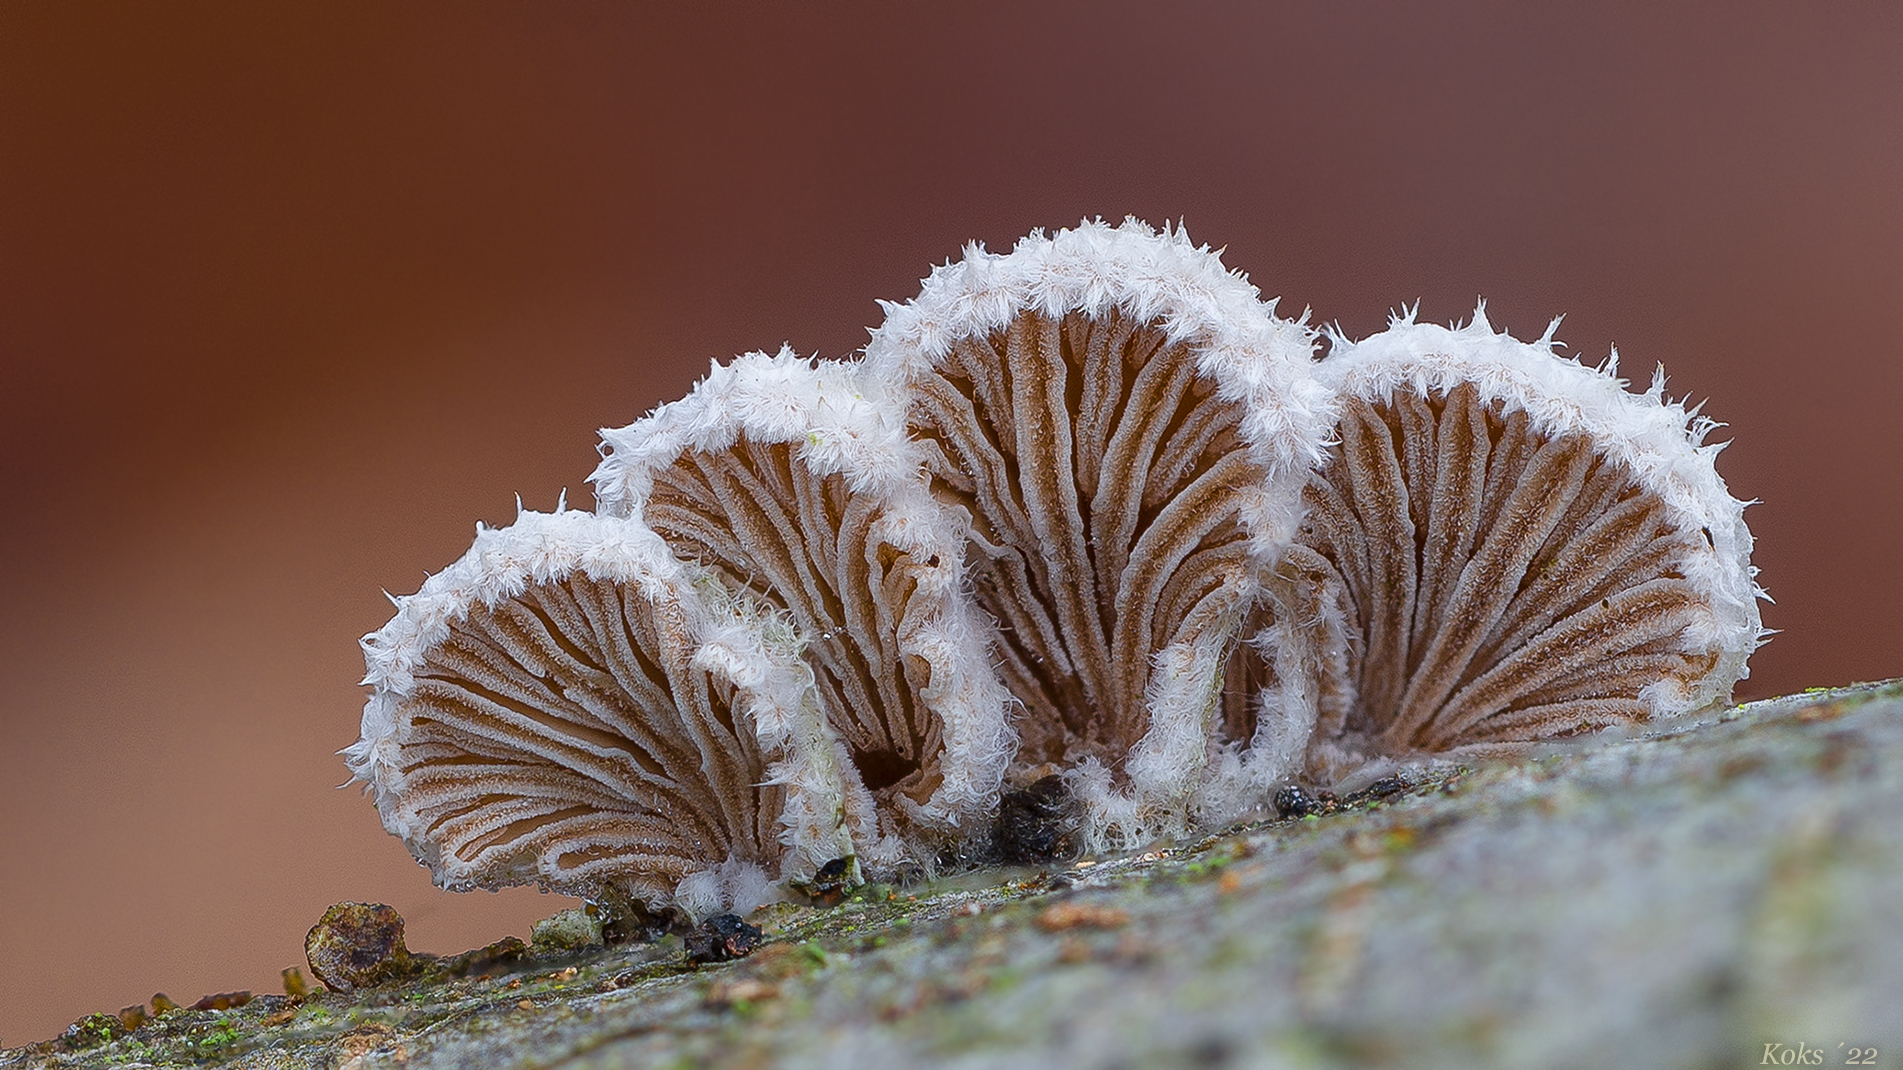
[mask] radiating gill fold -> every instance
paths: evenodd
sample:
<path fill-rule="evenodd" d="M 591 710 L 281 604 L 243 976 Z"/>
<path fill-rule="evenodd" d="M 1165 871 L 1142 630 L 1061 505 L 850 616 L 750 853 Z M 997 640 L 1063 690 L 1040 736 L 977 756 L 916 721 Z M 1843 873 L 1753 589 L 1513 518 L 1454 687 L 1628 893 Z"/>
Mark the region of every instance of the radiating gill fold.
<path fill-rule="evenodd" d="M 806 682 L 784 700 L 821 718 L 839 758 L 832 771 L 859 856 L 873 863 L 891 863 L 933 841 L 969 839 L 992 810 L 1012 742 L 1005 712 L 1009 697 L 991 665 L 990 629 L 962 592 L 965 519 L 928 495 L 916 447 L 903 435 L 903 415 L 865 399 L 851 366 L 807 361 L 784 352 L 744 357 L 709 377 L 691 396 L 628 428 L 604 432 L 604 460 L 595 477 L 607 505 L 660 534 L 678 558 L 707 571 L 717 589 L 786 624 L 797 643 Z"/>
<path fill-rule="evenodd" d="M 1100 319 L 1073 312 L 1057 319 L 1026 312 L 988 338 L 959 340 L 932 374 L 920 378 L 911 418 L 928 445 L 928 466 L 938 498 L 966 509 L 982 551 L 972 561 L 978 601 L 1001 623 L 1000 657 L 1007 683 L 1027 708 L 1023 760 L 1031 764 L 1091 757 L 1117 764 L 1150 727 L 1145 701 L 1156 651 L 1215 632 L 1233 633 L 1258 579 L 1238 494 L 1264 479 L 1239 435 L 1240 405 L 1215 398 L 1215 384 L 1198 379 L 1189 345 L 1168 343 L 1160 325 L 1134 323 L 1114 310 Z"/>
<path fill-rule="evenodd" d="M 1404 319 L 1313 362 L 1313 332 L 1281 317 L 1208 248 L 1132 220 L 1030 235 L 1005 255 L 972 246 L 887 314 L 858 361 L 751 353 L 715 368 L 686 396 L 602 437 L 595 512 L 523 513 L 425 583 L 364 646 L 371 694 L 347 764 L 373 791 L 384 822 L 451 889 L 525 883 L 698 915 L 745 906 L 837 862 L 848 879 L 891 876 L 1035 839 L 1108 851 L 1257 813 L 1290 778 L 1332 785 L 1444 756 L 1521 752 L 1529 743 L 1693 710 L 1726 698 L 1761 637 L 1749 533 L 1702 440 L 1714 425 L 1652 389 L 1628 394 L 1613 361 L 1597 372 L 1474 322 L 1451 330 Z M 1006 786 L 1034 791 L 1039 812 L 1076 828 L 1003 831 Z"/>
<path fill-rule="evenodd" d="M 884 504 L 874 497 L 850 495 L 840 474 L 818 477 L 796 458 L 793 445 L 742 440 L 718 453 L 691 451 L 657 478 L 642 516 L 683 556 L 703 562 L 729 586 L 759 599 L 765 611 L 786 614 L 803 639 L 805 660 L 814 672 L 817 700 L 848 749 L 852 764 L 874 796 L 890 791 L 926 804 L 943 781 L 936 759 L 943 747 L 941 723 L 917 697 L 931 685 L 929 661 L 905 651 L 901 640 L 921 627 L 912 602 L 921 570 L 932 567 L 876 536 Z"/>
<path fill-rule="evenodd" d="M 401 836 L 445 888 L 462 889 L 530 882 L 572 895 L 628 897 L 658 909 L 674 905 L 682 882 L 712 872 L 756 875 L 727 884 L 760 888 L 789 873 L 810 872 L 849 843 L 837 819 L 786 773 L 801 764 L 799 738 L 764 738 L 753 720 L 754 707 L 791 673 L 791 652 L 766 652 L 743 673 L 705 664 L 704 636 L 737 608 L 707 604 L 693 590 L 706 579 L 679 564 L 653 534 L 621 520 L 569 510 L 554 514 L 523 512 L 508 528 L 481 531 L 468 554 L 400 603 L 395 620 L 364 640 L 372 691 L 361 741 L 346 752 L 353 772 L 372 786 L 387 828 Z M 705 910 L 753 906 L 716 896 Z"/>
<path fill-rule="evenodd" d="M 692 667 L 693 637 L 634 589 L 572 573 L 562 581 L 536 584 L 494 608 L 478 605 L 423 657 L 412 692 L 397 704 L 411 731 L 401 768 L 410 805 L 453 864 L 473 872 L 528 871 L 567 891 L 610 882 L 650 902 L 663 902 L 682 879 L 714 862 L 734 858 L 777 870 L 783 788 L 765 782 L 768 761 L 735 705 L 735 688 Z M 482 762 L 438 760 L 436 747 Z M 480 779 L 483 791 L 471 802 L 470 780 Z"/>
<path fill-rule="evenodd" d="M 997 624 L 997 658 L 1004 681 L 1021 704 L 1019 776 L 1055 767 L 1103 771 L 1089 780 L 1101 796 L 1096 821 L 1121 821 L 1126 839 L 1178 826 L 1193 793 L 1205 789 L 1210 753 L 1225 725 L 1254 730 L 1253 707 L 1278 685 L 1274 673 L 1230 670 L 1246 618 L 1269 611 L 1263 584 L 1294 528 L 1302 474 L 1318 455 L 1329 402 L 1307 371 L 1310 337 L 1300 325 L 1277 319 L 1247 283 L 1178 234 L 1128 223 L 1032 236 L 1003 256 L 977 249 L 933 274 L 916 301 L 891 308 L 861 367 L 869 392 L 896 399 L 921 446 L 933 496 L 969 519 L 968 566 L 976 601 Z M 1224 697 L 1225 680 L 1244 693 Z M 1108 817 L 1118 806 L 1135 817 Z"/>
<path fill-rule="evenodd" d="M 1316 737 L 1321 764 L 1339 766 L 1343 755 L 1408 755 L 1517 744 L 1681 712 L 1726 696 L 1760 635 L 1741 504 L 1727 494 L 1700 439 L 1708 427 L 1657 396 L 1633 396 L 1614 378 L 1495 333 L 1479 317 L 1467 328 L 1452 330 L 1404 321 L 1362 343 L 1341 343 L 1318 371 L 1342 396 L 1335 445 L 1304 488 L 1306 515 L 1296 549 L 1318 601 L 1336 599 L 1349 642 L 1322 689 L 1353 696 Z"/>

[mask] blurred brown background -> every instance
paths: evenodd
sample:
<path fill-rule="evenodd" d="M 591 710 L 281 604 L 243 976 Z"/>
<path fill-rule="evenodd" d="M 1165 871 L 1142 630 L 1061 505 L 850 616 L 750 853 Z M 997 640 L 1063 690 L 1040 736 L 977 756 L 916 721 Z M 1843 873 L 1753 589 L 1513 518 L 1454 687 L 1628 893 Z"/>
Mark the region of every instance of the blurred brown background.
<path fill-rule="evenodd" d="M 1360 336 L 1417 296 L 1427 319 L 1464 318 L 1482 293 L 1495 323 L 1529 338 L 1564 311 L 1563 339 L 1594 360 L 1615 340 L 1634 379 L 1659 361 L 1737 435 L 1720 468 L 1749 511 L 1778 638 L 1756 658 L 1742 697 L 1903 673 L 1896 410 L 1903 373 L 1903 8 L 1896 5 L 1390 3 L 1196 5 L 769 5 L 653 20 L 642 5 L 5 5 L 0 23 L 0 591 L 0 1039 L 16 1045 L 163 990 L 184 1002 L 218 989 L 273 990 L 323 906 L 343 898 L 391 902 L 410 920 L 410 946 L 449 952 L 517 932 L 560 905 L 529 891 L 449 897 L 386 835 L 332 752 L 356 738 L 358 638 L 390 614 L 379 588 L 406 593 L 465 549 L 475 521 L 587 498 L 595 432 L 681 394 L 711 359 L 789 341 L 801 351 L 844 356 L 925 271 L 974 238 L 1003 249 L 1025 231 L 1094 216 L 1179 220 L 1270 294 Z"/>

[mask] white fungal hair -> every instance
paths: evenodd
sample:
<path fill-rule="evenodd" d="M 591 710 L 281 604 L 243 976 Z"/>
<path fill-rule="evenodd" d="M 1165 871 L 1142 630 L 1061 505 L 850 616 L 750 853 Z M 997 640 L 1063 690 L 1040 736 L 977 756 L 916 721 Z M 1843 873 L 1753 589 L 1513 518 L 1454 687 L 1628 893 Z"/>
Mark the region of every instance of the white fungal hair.
<path fill-rule="evenodd" d="M 1417 323 L 1411 310 L 1363 341 L 1319 336 L 1182 232 L 1129 220 L 1029 235 L 1004 255 L 973 245 L 886 312 L 860 360 L 817 360 L 784 348 L 715 365 L 687 396 L 602 435 L 594 511 L 522 512 L 397 604 L 396 617 L 363 640 L 370 697 L 346 764 L 371 790 L 384 824 L 450 889 L 522 883 L 700 917 L 753 908 L 824 869 L 856 879 L 985 856 L 1003 793 L 1057 773 L 1080 844 L 1092 852 L 1127 848 L 1256 812 L 1290 779 L 1332 784 L 1451 756 L 1516 753 L 1544 739 L 1650 720 L 1725 700 L 1762 637 L 1748 528 L 1714 466 L 1713 422 L 1665 396 L 1662 373 L 1639 395 L 1616 377 L 1616 355 L 1596 370 L 1555 354 L 1552 333 L 1522 344 L 1475 318 L 1454 328 Z"/>

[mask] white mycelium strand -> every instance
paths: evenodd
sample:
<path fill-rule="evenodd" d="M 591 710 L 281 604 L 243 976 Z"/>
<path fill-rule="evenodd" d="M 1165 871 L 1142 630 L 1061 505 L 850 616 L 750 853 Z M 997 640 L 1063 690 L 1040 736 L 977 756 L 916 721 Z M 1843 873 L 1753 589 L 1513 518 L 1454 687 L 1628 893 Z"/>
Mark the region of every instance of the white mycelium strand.
<path fill-rule="evenodd" d="M 1476 320 L 1451 330 L 1399 318 L 1386 331 L 1312 361 L 1314 332 L 1284 318 L 1208 249 L 1134 221 L 1033 234 L 1006 255 L 971 247 L 888 313 L 858 362 L 751 353 L 713 371 L 686 396 L 602 437 L 596 512 L 523 513 L 424 584 L 364 646 L 371 693 L 348 767 L 372 789 L 384 822 L 451 889 L 523 882 L 700 915 L 750 907 L 835 859 L 875 876 L 984 849 L 1005 788 L 1062 773 L 1085 850 L 1118 849 L 1255 812 L 1291 777 L 1331 783 L 1445 755 L 1515 751 L 1534 741 L 1691 710 L 1726 697 L 1762 636 L 1742 508 L 1715 473 L 1709 422 L 1664 397 L 1661 377 L 1646 394 L 1554 354 L 1551 334 L 1525 345 Z"/>

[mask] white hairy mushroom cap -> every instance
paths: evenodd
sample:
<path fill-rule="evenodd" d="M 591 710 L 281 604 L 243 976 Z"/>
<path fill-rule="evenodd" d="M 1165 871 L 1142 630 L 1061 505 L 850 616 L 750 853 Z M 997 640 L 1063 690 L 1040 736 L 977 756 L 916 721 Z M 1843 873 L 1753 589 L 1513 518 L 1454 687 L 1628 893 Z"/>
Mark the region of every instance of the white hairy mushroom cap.
<path fill-rule="evenodd" d="M 1076 780 L 1089 810 L 1085 832 L 1091 843 L 1134 842 L 1179 829 L 1207 768 L 1219 689 L 1248 612 L 1299 518 L 1300 487 L 1320 457 L 1333 410 L 1329 393 L 1311 375 L 1312 334 L 1302 324 L 1278 318 L 1250 284 L 1179 230 L 1158 232 L 1131 219 L 1116 228 L 1097 222 L 1025 238 L 1007 255 L 970 246 L 963 260 L 936 269 L 910 303 L 889 306 L 860 367 L 867 395 L 894 401 L 924 445 L 934 494 L 973 518 L 971 566 L 978 601 L 999 623 L 1004 678 L 1025 708 L 1019 766 L 1107 767 Z"/>
<path fill-rule="evenodd" d="M 817 767 L 807 778 L 837 784 L 831 803 L 846 813 L 860 858 L 888 865 L 909 852 L 903 839 L 970 838 L 993 809 L 1014 743 L 1005 711 L 1009 696 L 991 668 L 990 626 L 961 590 L 966 524 L 926 492 L 919 448 L 905 433 L 903 412 L 862 391 L 857 368 L 832 362 L 813 362 L 784 349 L 776 355 L 750 354 L 712 372 L 692 393 L 628 427 L 603 431 L 603 461 L 594 475 L 604 510 L 658 532 L 682 559 L 696 561 L 792 630 L 805 672 L 799 688 L 779 697 L 787 717 L 812 715 L 827 733 L 826 743 L 801 752 Z"/>
<path fill-rule="evenodd" d="M 371 788 L 386 829 L 399 836 L 442 886 L 455 890 L 525 883 L 584 897 L 625 896 L 657 908 L 750 909 L 769 872 L 808 871 L 838 854 L 845 837 L 836 820 L 810 820 L 801 793 L 782 787 L 784 766 L 797 763 L 797 741 L 760 739 L 748 714 L 789 670 L 790 651 L 755 650 L 746 664 L 710 665 L 695 656 L 705 635 L 729 626 L 736 607 L 712 607 L 691 592 L 705 582 L 678 561 L 658 537 L 634 524 L 580 511 L 522 512 L 508 528 L 482 528 L 466 556 L 428 580 L 384 628 L 363 638 L 372 695 L 365 706 L 361 740 L 345 751 L 348 767 Z M 681 888 L 705 889 L 714 870 L 732 896 L 716 904 L 701 893 L 683 900 Z"/>
<path fill-rule="evenodd" d="M 984 841 L 1004 788 L 1062 772 L 1091 851 L 1132 844 L 1258 810 L 1289 776 L 1329 781 L 1439 754 L 1511 750 L 1541 739 L 1688 711 L 1725 698 L 1761 638 L 1749 532 L 1702 439 L 1716 425 L 1664 397 L 1662 374 L 1642 396 L 1626 392 L 1612 360 L 1597 371 L 1493 331 L 1483 317 L 1451 330 L 1397 318 L 1386 331 L 1312 360 L 1314 336 L 1184 234 L 1131 221 L 1031 234 L 1006 255 L 973 246 L 887 314 L 858 362 L 751 353 L 714 368 L 688 395 L 602 437 L 596 512 L 523 513 L 425 583 L 364 646 L 371 694 L 347 765 L 372 790 L 384 822 L 449 889 L 531 882 L 572 894 L 629 897 L 696 916 L 751 906 L 836 859 L 887 871 Z"/>
<path fill-rule="evenodd" d="M 1550 333 L 1532 345 L 1493 331 L 1481 310 L 1465 327 L 1447 328 L 1398 317 L 1387 330 L 1357 343 L 1339 339 L 1316 373 L 1343 399 L 1337 445 L 1309 488 L 1310 517 L 1291 560 L 1321 583 L 1330 666 L 1321 683 L 1333 714 L 1316 738 L 1318 763 L 1339 768 L 1354 751 L 1394 754 L 1491 748 L 1680 713 L 1726 699 L 1762 636 L 1743 503 L 1730 496 L 1712 461 L 1722 447 L 1702 441 L 1717 424 L 1664 397 L 1662 369 L 1645 394 L 1630 394 L 1616 375 L 1616 357 L 1597 370 L 1556 355 Z"/>

